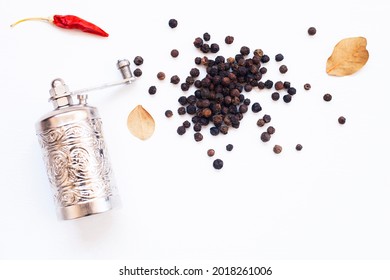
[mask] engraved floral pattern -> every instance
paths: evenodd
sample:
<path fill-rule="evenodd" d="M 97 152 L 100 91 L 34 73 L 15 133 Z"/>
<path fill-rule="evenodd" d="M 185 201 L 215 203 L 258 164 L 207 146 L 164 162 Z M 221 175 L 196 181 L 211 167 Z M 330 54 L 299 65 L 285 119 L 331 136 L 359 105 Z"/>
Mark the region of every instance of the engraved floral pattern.
<path fill-rule="evenodd" d="M 111 196 L 116 190 L 112 177 L 112 171 L 110 167 L 107 151 L 102 134 L 100 119 L 92 119 L 51 129 L 41 132 L 38 136 L 40 144 L 43 150 L 43 154 L 47 169 L 49 181 L 54 191 L 55 200 L 60 207 L 64 207 L 88 201 L 97 198 Z"/>

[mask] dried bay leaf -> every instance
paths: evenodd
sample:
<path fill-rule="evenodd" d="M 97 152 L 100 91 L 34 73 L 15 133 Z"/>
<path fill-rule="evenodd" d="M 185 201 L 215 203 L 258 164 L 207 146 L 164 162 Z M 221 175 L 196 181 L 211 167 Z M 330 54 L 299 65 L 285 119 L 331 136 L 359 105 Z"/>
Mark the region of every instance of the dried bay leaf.
<path fill-rule="evenodd" d="M 127 121 L 127 126 L 129 130 L 133 135 L 142 140 L 145 140 L 149 138 L 153 135 L 155 128 L 155 122 L 153 118 L 141 105 L 138 105 L 129 113 Z"/>
<path fill-rule="evenodd" d="M 365 65 L 368 60 L 369 54 L 366 48 L 367 42 L 366 38 L 362 37 L 353 37 L 351 38 L 346 38 L 337 43 L 330 57 L 328 58 L 326 66 L 326 71 L 329 75 L 336 76 L 343 76 L 350 75 L 358 71 Z"/>

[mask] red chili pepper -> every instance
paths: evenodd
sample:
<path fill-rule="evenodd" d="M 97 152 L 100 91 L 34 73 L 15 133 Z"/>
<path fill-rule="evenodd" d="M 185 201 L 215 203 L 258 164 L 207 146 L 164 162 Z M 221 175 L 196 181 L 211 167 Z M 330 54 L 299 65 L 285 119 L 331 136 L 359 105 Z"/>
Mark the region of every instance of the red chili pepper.
<path fill-rule="evenodd" d="M 42 17 L 34 18 L 27 18 L 20 20 L 10 26 L 13 27 L 22 22 L 32 20 L 41 20 L 50 22 L 59 27 L 67 29 L 76 29 L 89 33 L 105 37 L 109 36 L 110 35 L 94 24 L 91 23 L 85 20 L 73 15 L 64 15 L 66 16 L 58 15 L 54 15 L 53 18 L 40 18 Z"/>

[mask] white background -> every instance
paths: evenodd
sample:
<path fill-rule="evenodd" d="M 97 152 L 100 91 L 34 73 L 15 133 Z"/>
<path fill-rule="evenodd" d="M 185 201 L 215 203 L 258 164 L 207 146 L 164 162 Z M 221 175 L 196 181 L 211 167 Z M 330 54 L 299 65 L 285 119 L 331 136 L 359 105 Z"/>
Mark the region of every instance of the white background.
<path fill-rule="evenodd" d="M 7 259 L 265 259 L 390 259 L 390 196 L 389 157 L 390 153 L 388 71 L 388 13 L 390 6 L 387 1 L 301 1 L 111 1 L 38 1 L 0 0 L 0 66 L 1 120 L 0 155 L 0 259 Z M 116 69 L 116 59 L 127 58 L 131 60 L 139 54 L 146 60 L 141 67 L 143 74 L 133 85 L 94 93 L 89 96 L 90 104 L 99 108 L 123 206 L 108 213 L 73 221 L 62 222 L 58 220 L 35 132 L 35 122 L 53 107 L 47 103 L 50 82 L 60 76 L 73 90 L 117 80 L 120 76 Z M 192 46 L 193 39 L 206 32 L 211 33 L 211 42 L 220 43 L 220 55 L 234 56 L 244 44 L 252 49 L 260 48 L 272 58 L 278 53 L 282 53 L 289 70 L 284 76 L 278 73 L 278 64 L 272 59 L 264 79 L 289 80 L 299 90 L 291 103 L 275 102 L 270 99 L 271 90 L 252 90 L 247 97 L 262 104 L 263 111 L 258 114 L 247 112 L 238 129 L 214 138 L 205 130 L 203 142 L 195 143 L 191 129 L 181 138 L 175 130 L 187 117 L 177 116 L 178 99 L 182 94 L 180 87 L 169 83 L 169 77 L 177 73 L 183 81 L 194 64 L 194 57 L 204 55 Z M 367 38 L 370 57 L 365 67 L 353 76 L 338 78 L 328 76 L 325 71 L 326 60 L 340 39 L 362 35 Z M 60 29 L 43 22 L 27 22 L 10 29 L 9 24 L 21 18 L 32 16 L 49 16 L 55 14 L 73 14 L 94 22 L 111 34 L 107 39 L 79 32 Z M 130 134 L 126 125 L 127 115 L 139 103 L 155 117 L 156 131 L 150 140 L 142 141 Z M 260 142 L 262 129 L 256 126 L 256 121 L 266 113 L 270 114 L 276 133 L 269 143 Z M 205 152 L 211 147 L 226 164 L 222 170 L 216 172 Z M 169 18 L 176 18 L 180 24 L 175 30 L 168 27 Z M 309 26 L 315 26 L 319 32 L 312 38 L 306 34 Z M 230 47 L 223 42 L 226 35 L 233 35 L 236 39 Z M 277 156 L 271 149 L 276 144 L 283 145 L 283 152 Z M 168 78 L 164 81 L 157 81 L 156 73 L 163 70 Z M 329 92 L 334 96 L 331 102 L 323 102 L 322 95 Z M 348 121 L 344 126 L 338 125 L 337 118 L 343 114 Z M 152 84 L 157 87 L 157 94 L 151 97 L 147 91 Z M 165 118 L 164 111 L 171 108 L 175 113 L 172 119 Z M 179 57 L 172 59 L 170 52 L 174 47 L 180 51 Z M 304 92 L 302 85 L 308 81 L 313 89 Z M 235 145 L 232 153 L 224 150 L 227 143 Z M 298 142 L 304 147 L 300 153 L 294 149 Z"/>

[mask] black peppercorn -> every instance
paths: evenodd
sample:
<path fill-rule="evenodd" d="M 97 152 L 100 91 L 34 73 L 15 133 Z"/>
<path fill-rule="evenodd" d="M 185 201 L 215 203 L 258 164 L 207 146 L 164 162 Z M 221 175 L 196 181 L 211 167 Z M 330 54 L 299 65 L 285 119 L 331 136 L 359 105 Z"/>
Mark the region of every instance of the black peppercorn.
<path fill-rule="evenodd" d="M 284 87 L 283 82 L 281 81 L 277 81 L 274 86 L 276 90 L 282 90 Z"/>
<path fill-rule="evenodd" d="M 301 144 L 297 144 L 295 148 L 296 148 L 297 151 L 301 151 L 303 147 Z"/>
<path fill-rule="evenodd" d="M 197 142 L 199 142 L 203 140 L 203 136 L 200 132 L 196 132 L 195 134 L 194 132 L 194 140 Z"/>
<path fill-rule="evenodd" d="M 245 92 L 250 92 L 251 91 L 253 87 L 249 84 L 246 84 L 244 87 Z"/>
<path fill-rule="evenodd" d="M 310 27 L 308 30 L 308 34 L 311 36 L 315 35 L 316 33 L 316 28 L 314 27 Z"/>
<path fill-rule="evenodd" d="M 232 36 L 226 36 L 225 39 L 225 43 L 228 44 L 232 44 L 234 40 L 234 37 Z"/>
<path fill-rule="evenodd" d="M 273 148 L 274 153 L 279 154 L 282 152 L 282 147 L 279 145 L 275 145 Z"/>
<path fill-rule="evenodd" d="M 222 169 L 223 165 L 223 161 L 221 159 L 217 159 L 213 161 L 213 167 L 218 170 Z"/>
<path fill-rule="evenodd" d="M 180 82 L 180 78 L 176 75 L 175 75 L 171 77 L 170 82 L 173 84 L 178 84 Z"/>
<path fill-rule="evenodd" d="M 210 49 L 211 53 L 217 53 L 219 50 L 220 49 L 218 44 L 214 43 L 213 42 L 210 46 Z"/>
<path fill-rule="evenodd" d="M 273 126 L 269 126 L 267 129 L 267 132 L 271 135 L 275 133 L 275 128 Z"/>
<path fill-rule="evenodd" d="M 181 86 L 182 91 L 188 91 L 189 89 L 189 84 L 185 83 L 182 83 Z"/>
<path fill-rule="evenodd" d="M 283 96 L 283 99 L 285 103 L 287 103 L 291 102 L 292 98 L 293 97 L 289 94 L 287 94 Z"/>
<path fill-rule="evenodd" d="M 201 131 L 202 127 L 203 126 L 199 123 L 195 123 L 193 127 L 193 129 L 196 133 L 197 132 Z"/>
<path fill-rule="evenodd" d="M 263 132 L 261 135 L 261 141 L 266 142 L 268 142 L 270 140 L 271 136 L 268 132 Z"/>
<path fill-rule="evenodd" d="M 268 55 L 264 54 L 263 55 L 261 59 L 261 62 L 264 63 L 266 63 L 270 61 L 270 57 Z"/>
<path fill-rule="evenodd" d="M 213 149 L 209 149 L 207 150 L 207 154 L 209 157 L 213 157 L 215 154 L 215 150 Z"/>
<path fill-rule="evenodd" d="M 196 57 L 194 60 L 195 64 L 200 65 L 201 63 L 201 57 Z"/>
<path fill-rule="evenodd" d="M 291 83 L 287 81 L 286 80 L 283 84 L 283 85 L 285 89 L 289 89 L 291 87 Z"/>
<path fill-rule="evenodd" d="M 346 122 L 346 118 L 342 116 L 341 115 L 338 119 L 338 123 L 341 124 L 345 124 Z"/>
<path fill-rule="evenodd" d="M 186 128 L 189 128 L 191 125 L 191 123 L 187 120 L 185 120 L 182 125 Z"/>
<path fill-rule="evenodd" d="M 193 68 L 190 70 L 190 74 L 192 78 L 193 77 L 195 78 L 199 76 L 200 74 L 200 72 L 198 68 Z"/>
<path fill-rule="evenodd" d="M 150 95 L 154 95 L 156 92 L 157 91 L 156 86 L 150 86 L 148 90 L 148 91 Z"/>
<path fill-rule="evenodd" d="M 186 96 L 182 96 L 180 97 L 179 97 L 178 101 L 182 106 L 186 105 L 188 101 L 187 102 L 187 97 Z"/>
<path fill-rule="evenodd" d="M 296 89 L 294 87 L 290 87 L 287 91 L 290 95 L 295 95 L 296 93 Z"/>
<path fill-rule="evenodd" d="M 210 52 L 210 48 L 209 44 L 205 43 L 200 47 L 200 49 L 203 53 L 207 53 Z"/>
<path fill-rule="evenodd" d="M 273 82 L 274 81 L 268 80 L 267 81 L 266 80 L 264 84 L 267 89 L 271 89 L 273 86 Z"/>
<path fill-rule="evenodd" d="M 168 118 L 172 117 L 173 116 L 173 112 L 170 110 L 166 110 L 165 112 L 165 116 Z"/>
<path fill-rule="evenodd" d="M 178 114 L 180 115 L 184 115 L 186 112 L 186 108 L 182 106 L 178 108 Z"/>
<path fill-rule="evenodd" d="M 209 33 L 205 32 L 203 35 L 203 39 L 206 41 L 209 41 L 211 37 Z"/>
<path fill-rule="evenodd" d="M 171 53 L 171 56 L 175 58 L 178 57 L 179 53 L 180 52 L 176 49 L 172 49 L 174 50 L 171 50 L 170 55 Z"/>
<path fill-rule="evenodd" d="M 257 121 L 257 126 L 262 127 L 265 125 L 265 122 L 262 118 Z"/>
<path fill-rule="evenodd" d="M 279 68 L 279 72 L 283 74 L 285 74 L 288 70 L 288 69 L 286 65 L 281 65 Z"/>
<path fill-rule="evenodd" d="M 281 54 L 277 54 L 275 57 L 275 60 L 278 62 L 282 61 L 284 58 L 285 57 Z"/>
<path fill-rule="evenodd" d="M 178 24 L 178 21 L 175 19 L 170 19 L 168 23 L 171 28 L 176 28 Z"/>
<path fill-rule="evenodd" d="M 240 50 L 240 53 L 244 56 L 245 56 L 249 55 L 250 51 L 249 47 L 245 46 L 242 46 Z"/>
<path fill-rule="evenodd" d="M 136 77 L 140 77 L 142 74 L 142 70 L 140 68 L 136 68 L 133 72 L 134 76 Z"/>
<path fill-rule="evenodd" d="M 276 101 L 279 100 L 280 96 L 279 92 L 273 92 L 271 96 L 272 100 Z"/>
<path fill-rule="evenodd" d="M 183 126 L 179 126 L 177 129 L 177 133 L 180 135 L 181 135 L 185 134 L 186 130 L 187 129 Z"/>
<path fill-rule="evenodd" d="M 261 105 L 257 102 L 253 103 L 251 108 L 252 110 L 252 112 L 257 113 L 261 111 L 262 109 Z"/>
<path fill-rule="evenodd" d="M 210 134 L 214 136 L 218 135 L 219 133 L 220 132 L 218 127 L 213 126 L 213 127 L 210 128 Z"/>
<path fill-rule="evenodd" d="M 166 77 L 164 72 L 158 72 L 157 74 L 157 78 L 160 80 L 164 80 L 165 78 Z"/>
<path fill-rule="evenodd" d="M 140 56 L 136 56 L 134 59 L 134 64 L 138 66 L 143 64 L 144 61 L 142 57 Z"/>
<path fill-rule="evenodd" d="M 195 114 L 197 109 L 195 105 L 191 104 L 187 106 L 186 109 L 187 114 L 193 115 L 194 114 Z"/>
<path fill-rule="evenodd" d="M 311 85 L 309 83 L 305 83 L 307 84 L 304 84 L 304 89 L 306 90 L 310 90 L 311 89 Z"/>
<path fill-rule="evenodd" d="M 271 116 L 267 114 L 266 113 L 263 117 L 263 120 L 266 122 L 264 123 L 269 123 L 271 120 Z"/>
<path fill-rule="evenodd" d="M 228 133 L 229 127 L 226 125 L 221 125 L 219 129 L 221 133 L 226 135 Z"/>
<path fill-rule="evenodd" d="M 332 100 L 332 95 L 328 93 L 326 93 L 323 97 L 324 101 L 328 102 Z"/>
<path fill-rule="evenodd" d="M 233 149 L 233 145 L 232 144 L 228 144 L 227 146 L 226 144 L 226 150 L 228 151 L 232 151 Z"/>
<path fill-rule="evenodd" d="M 193 43 L 196 48 L 200 48 L 203 44 L 203 39 L 199 37 L 195 38 L 195 39 Z"/>
<path fill-rule="evenodd" d="M 258 88 L 260 89 L 264 89 L 265 87 L 265 86 L 264 82 L 261 82 L 261 80 L 258 84 Z"/>

